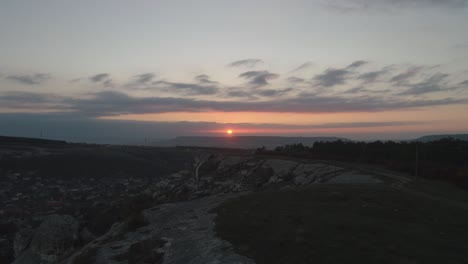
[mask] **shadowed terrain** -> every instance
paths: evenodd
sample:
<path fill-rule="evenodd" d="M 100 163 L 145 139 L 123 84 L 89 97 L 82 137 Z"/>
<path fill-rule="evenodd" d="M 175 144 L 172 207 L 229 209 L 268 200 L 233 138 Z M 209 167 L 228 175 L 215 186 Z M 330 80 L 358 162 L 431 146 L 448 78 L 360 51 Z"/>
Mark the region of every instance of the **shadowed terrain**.
<path fill-rule="evenodd" d="M 66 142 L 8 138 L 1 143 L 0 162 L 0 216 L 0 257 L 2 262 L 19 264 L 146 263 L 202 264 L 207 263 L 461 263 L 468 261 L 465 254 L 468 216 L 468 194 L 450 183 L 429 180 L 406 173 L 389 170 L 376 163 L 369 164 L 356 161 L 323 159 L 306 152 L 277 151 L 188 147 L 166 148 L 127 146 L 72 144 Z M 341 142 L 337 145 L 354 146 L 350 143 Z"/>
<path fill-rule="evenodd" d="M 468 219 L 468 208 L 462 208 L 405 191 L 396 190 L 385 186 L 337 185 L 322 185 L 296 190 L 289 190 L 251 194 L 228 201 L 217 208 L 216 229 L 221 238 L 233 243 L 238 253 L 252 258 L 258 263 L 464 263 L 468 261 L 466 254 L 466 223 Z"/>

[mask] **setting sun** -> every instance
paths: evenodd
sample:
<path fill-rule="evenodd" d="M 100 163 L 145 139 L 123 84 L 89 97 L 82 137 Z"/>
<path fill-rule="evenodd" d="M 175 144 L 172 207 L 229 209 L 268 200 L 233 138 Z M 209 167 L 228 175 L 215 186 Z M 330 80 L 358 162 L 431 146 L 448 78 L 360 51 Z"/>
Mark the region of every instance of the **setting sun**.
<path fill-rule="evenodd" d="M 234 133 L 233 132 L 232 130 L 227 130 L 226 133 L 230 135 Z"/>

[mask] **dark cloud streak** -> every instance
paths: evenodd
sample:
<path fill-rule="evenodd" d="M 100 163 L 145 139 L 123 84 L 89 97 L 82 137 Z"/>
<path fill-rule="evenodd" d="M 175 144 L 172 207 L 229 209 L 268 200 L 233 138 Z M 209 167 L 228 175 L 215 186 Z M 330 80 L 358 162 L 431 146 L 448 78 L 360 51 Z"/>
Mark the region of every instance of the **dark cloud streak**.
<path fill-rule="evenodd" d="M 269 84 L 268 81 L 274 79 L 278 78 L 279 76 L 278 74 L 267 72 L 269 71 L 250 71 L 242 73 L 237 77 L 243 78 L 249 80 L 249 84 L 255 87 L 259 87 L 264 86 Z"/>
<path fill-rule="evenodd" d="M 154 79 L 156 75 L 153 73 L 144 73 L 142 74 L 141 74 L 134 76 L 134 81 L 138 84 L 142 84 L 144 85 L 149 83 Z"/>
<path fill-rule="evenodd" d="M 302 71 L 306 69 L 310 68 L 314 66 L 314 63 L 310 62 L 306 62 L 296 68 L 290 71 L 291 73 L 296 72 Z"/>
<path fill-rule="evenodd" d="M 316 75 L 313 79 L 318 86 L 323 87 L 332 87 L 338 85 L 346 84 L 349 79 L 351 79 L 352 75 L 355 73 L 354 70 L 365 65 L 369 63 L 363 60 L 359 60 L 352 63 L 344 68 L 329 68 L 321 74 Z"/>
<path fill-rule="evenodd" d="M 218 82 L 210 80 L 210 76 L 209 76 L 205 74 L 203 74 L 195 76 L 195 80 L 196 80 L 200 83 L 210 84 L 214 84 L 218 83 Z"/>
<path fill-rule="evenodd" d="M 464 104 L 468 103 L 468 99 L 460 99 L 447 98 L 431 100 L 407 100 L 373 97 L 344 98 L 335 96 L 331 97 L 318 96 L 310 98 L 305 97 L 286 99 L 279 101 L 275 100 L 271 101 L 249 102 L 223 101 L 199 100 L 179 98 L 160 98 L 156 97 L 146 98 L 137 98 L 118 93 L 107 92 L 105 93 L 97 93 L 93 99 L 75 99 L 70 102 L 73 108 L 79 111 L 98 116 L 107 115 L 116 115 L 130 113 L 136 114 L 147 113 L 182 112 L 201 112 L 208 111 L 243 112 L 247 111 L 266 112 L 304 112 L 314 113 L 337 112 L 371 112 L 418 108 L 432 106 L 456 104 Z"/>
<path fill-rule="evenodd" d="M 259 59 L 245 59 L 243 60 L 234 61 L 234 62 L 228 64 L 228 67 L 241 67 L 252 68 L 260 64 L 263 64 L 263 61 Z"/>
<path fill-rule="evenodd" d="M 353 69 L 358 68 L 364 65 L 368 64 L 368 62 L 363 60 L 358 60 L 360 61 L 356 61 L 350 64 L 347 68 L 348 69 Z"/>
<path fill-rule="evenodd" d="M 103 73 L 99 74 L 89 77 L 90 80 L 94 82 L 100 82 L 104 81 L 110 77 L 111 76 L 107 73 Z"/>
<path fill-rule="evenodd" d="M 441 9 L 442 8 L 448 9 L 463 8 L 467 6 L 468 0 L 327 0 L 323 2 L 323 6 L 331 10 L 337 11 L 342 13 L 345 12 L 377 11 L 399 10 L 406 9 L 412 9 L 435 8 Z"/>
<path fill-rule="evenodd" d="M 376 82 L 379 78 L 380 77 L 386 74 L 390 70 L 386 69 L 382 69 L 384 70 L 368 72 L 359 75 L 357 79 L 362 81 L 362 82 L 367 84 Z"/>
<path fill-rule="evenodd" d="M 317 75 L 313 78 L 317 85 L 323 87 L 332 87 L 337 85 L 341 85 L 346 83 L 351 72 L 345 69 L 338 69 L 330 68 L 326 70 L 325 71 L 325 72 Z"/>
<path fill-rule="evenodd" d="M 293 83 L 301 83 L 305 82 L 305 79 L 293 76 L 287 78 L 288 82 Z"/>
<path fill-rule="evenodd" d="M 187 95 L 213 95 L 219 92 L 219 88 L 214 85 L 203 85 L 191 83 L 184 83 L 172 82 L 162 81 L 153 82 L 154 87 L 148 89 L 162 89 L 163 91 L 170 92 L 181 93 Z"/>
<path fill-rule="evenodd" d="M 94 83 L 98 83 L 108 88 L 114 86 L 112 79 L 110 78 L 110 74 L 106 73 L 100 73 L 102 74 L 97 74 L 93 76 L 89 77 L 89 80 Z"/>
<path fill-rule="evenodd" d="M 25 102 L 29 104 L 38 103 L 44 105 L 57 105 L 57 111 L 72 111 L 90 116 L 110 116 L 126 114 L 162 113 L 173 112 L 202 112 L 209 111 L 242 112 L 248 111 L 261 112 L 328 113 L 333 112 L 374 112 L 421 108 L 435 106 L 459 104 L 468 104 L 468 98 L 417 99 L 412 100 L 397 98 L 382 98 L 378 96 L 363 96 L 354 98 L 334 96 L 303 96 L 279 100 L 255 101 L 248 102 L 242 101 L 221 101 L 166 97 L 133 97 L 126 94 L 112 91 L 95 92 L 92 97 L 84 98 L 74 98 L 34 93 L 13 94 L 17 102 Z M 0 98 L 0 102 L 7 102 L 12 100 L 12 94 L 2 94 Z"/>
<path fill-rule="evenodd" d="M 38 74 L 28 75 L 12 75 L 6 76 L 6 79 L 17 82 L 18 83 L 28 85 L 37 85 L 41 84 L 50 79 L 51 79 L 51 75 L 47 74 L 39 73 Z"/>
<path fill-rule="evenodd" d="M 447 74 L 438 73 L 419 83 L 413 84 L 408 85 L 409 89 L 405 91 L 400 93 L 400 95 L 418 95 L 437 92 L 443 92 L 447 91 L 460 89 L 462 87 L 454 86 L 447 86 L 446 79 L 450 76 Z"/>
<path fill-rule="evenodd" d="M 422 71 L 423 67 L 417 66 L 419 67 L 411 67 L 409 68 L 405 71 L 395 76 L 390 79 L 390 82 L 395 84 L 398 85 L 404 85 L 412 78 L 416 76 Z"/>

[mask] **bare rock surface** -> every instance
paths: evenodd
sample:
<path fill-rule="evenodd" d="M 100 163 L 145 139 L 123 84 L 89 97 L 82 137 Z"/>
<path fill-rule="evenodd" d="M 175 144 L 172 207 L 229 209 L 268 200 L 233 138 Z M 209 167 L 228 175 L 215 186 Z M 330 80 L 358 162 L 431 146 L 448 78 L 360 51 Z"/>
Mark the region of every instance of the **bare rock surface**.
<path fill-rule="evenodd" d="M 209 263 L 254 263 L 249 259 L 234 253 L 229 243 L 220 239 L 215 236 L 214 227 L 214 221 L 215 214 L 210 212 L 223 201 L 234 196 L 232 195 L 219 195 L 205 198 L 189 202 L 173 204 L 167 204 L 145 211 L 145 215 L 149 221 L 160 228 L 158 235 L 169 241 L 161 251 L 165 253 L 164 264 L 190 263 L 196 264 Z"/>
<path fill-rule="evenodd" d="M 39 227 L 35 230 L 28 249 L 19 256 L 14 263 L 55 263 L 64 257 L 70 254 L 74 251 L 74 246 L 78 239 L 79 224 L 77 220 L 71 216 L 65 215 L 50 215 L 43 221 Z M 25 245 L 17 244 L 18 250 Z"/>
<path fill-rule="evenodd" d="M 142 216 L 146 225 L 134 230 L 129 229 L 128 223 L 115 224 L 109 232 L 89 243 L 64 262 L 69 264 L 92 263 L 148 263 L 175 264 L 190 263 L 194 264 L 215 263 L 254 263 L 251 259 L 237 254 L 233 250 L 231 244 L 216 237 L 214 230 L 214 220 L 215 214 L 211 211 L 225 200 L 262 188 L 272 188 L 281 187 L 297 188 L 311 184 L 332 183 L 381 183 L 373 175 L 349 170 L 341 167 L 320 163 L 313 163 L 276 159 L 259 159 L 213 155 L 204 162 L 208 167 L 199 166 L 198 183 L 193 172 L 183 171 L 169 175 L 164 179 L 148 189 L 154 199 L 162 201 L 172 196 L 176 200 L 186 200 L 181 202 L 176 202 L 169 200 L 165 203 L 142 211 Z"/>
<path fill-rule="evenodd" d="M 23 252 L 26 250 L 30 243 L 34 233 L 32 228 L 24 228 L 15 234 L 14 241 L 14 247 L 15 257 L 17 257 Z"/>
<path fill-rule="evenodd" d="M 6 239 L 0 239 L 0 263 L 6 263 L 10 262 L 12 257 L 13 257 L 13 254 L 10 243 L 11 242 Z"/>
<path fill-rule="evenodd" d="M 254 263 L 253 261 L 243 256 L 236 254 L 229 243 L 215 236 L 214 227 L 214 220 L 215 214 L 210 211 L 223 201 L 229 198 L 235 197 L 235 195 L 217 195 L 186 202 L 164 204 L 142 211 L 148 225 L 131 232 L 127 231 L 124 223 L 115 226 L 105 235 L 88 244 L 81 250 L 68 259 L 64 263 L 77 264 L 86 261 L 86 263 L 152 263 L 175 264 L 238 263 Z M 135 252 L 140 256 L 136 260 Z"/>
<path fill-rule="evenodd" d="M 249 192 L 285 188 L 300 188 L 313 184 L 332 183 L 337 184 L 384 183 L 371 173 L 360 172 L 319 161 L 291 160 L 276 158 L 263 158 L 250 155 L 240 156 L 236 154 L 217 153 L 197 151 L 198 160 L 191 168 L 181 166 L 179 171 L 173 171 L 135 191 L 135 195 L 141 196 L 137 203 L 143 202 L 145 206 L 133 206 L 130 211 L 138 224 L 133 224 L 128 215 L 119 219 L 110 218 L 108 227 L 101 233 L 93 233 L 85 225 L 81 226 L 75 218 L 65 215 L 48 215 L 36 230 L 24 229 L 17 233 L 11 246 L 15 251 L 15 264 L 40 264 L 127 263 L 133 264 L 154 263 L 180 264 L 185 263 L 255 263 L 251 260 L 235 253 L 229 243 L 216 237 L 214 230 L 214 216 L 213 209 L 226 200 Z M 128 179 L 123 185 L 126 191 L 130 190 Z M 106 209 L 106 203 L 101 203 L 102 208 Z"/>
<path fill-rule="evenodd" d="M 286 160 L 276 159 L 269 159 L 264 162 L 262 166 L 272 168 L 274 172 L 274 175 L 270 178 L 269 182 L 272 183 L 281 182 L 285 180 L 285 176 L 286 178 L 299 164 L 298 162 Z"/>
<path fill-rule="evenodd" d="M 219 170 L 223 170 L 228 169 L 232 167 L 240 164 L 248 160 L 249 158 L 250 157 L 240 156 L 229 156 L 221 160 L 218 167 Z"/>
<path fill-rule="evenodd" d="M 347 172 L 341 173 L 337 176 L 330 179 L 327 183 L 340 183 L 344 184 L 348 183 L 359 184 L 378 184 L 383 183 L 383 181 L 371 175 L 352 171 L 351 172 Z"/>

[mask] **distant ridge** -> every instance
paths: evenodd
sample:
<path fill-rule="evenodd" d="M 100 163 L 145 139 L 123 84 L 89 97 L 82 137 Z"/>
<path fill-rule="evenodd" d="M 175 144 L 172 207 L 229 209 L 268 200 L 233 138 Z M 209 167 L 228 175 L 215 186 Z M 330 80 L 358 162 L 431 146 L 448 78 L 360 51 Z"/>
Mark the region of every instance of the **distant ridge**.
<path fill-rule="evenodd" d="M 268 136 L 247 136 L 205 137 L 186 136 L 182 137 L 177 137 L 163 143 L 164 146 L 187 146 L 210 147 L 237 148 L 258 148 L 263 146 L 268 149 L 272 149 L 278 146 L 289 144 L 301 143 L 310 146 L 315 142 L 322 141 L 334 141 L 338 140 L 349 141 L 349 139 L 336 137 L 290 137 Z"/>
<path fill-rule="evenodd" d="M 68 143 L 65 141 L 58 140 L 42 139 L 36 138 L 18 137 L 4 136 L 0 136 L 0 144 L 4 145 L 8 145 L 13 144 L 18 145 L 63 145 Z"/>
<path fill-rule="evenodd" d="M 448 138 L 466 141 L 468 141 L 468 134 L 444 134 L 440 135 L 429 135 L 423 136 L 415 140 L 416 141 L 425 142 L 436 141 L 441 139 Z"/>

